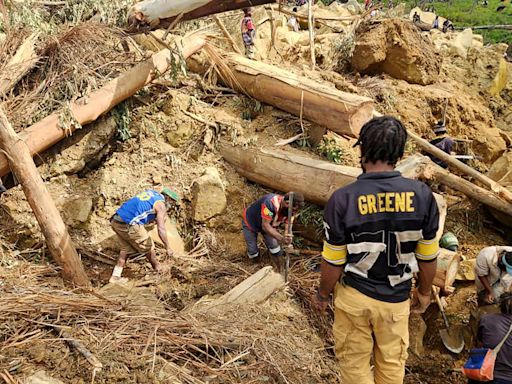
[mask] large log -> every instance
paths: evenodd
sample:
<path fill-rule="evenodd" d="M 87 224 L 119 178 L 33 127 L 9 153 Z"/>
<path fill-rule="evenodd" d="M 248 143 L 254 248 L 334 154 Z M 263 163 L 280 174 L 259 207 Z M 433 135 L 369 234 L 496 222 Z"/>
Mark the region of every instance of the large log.
<path fill-rule="evenodd" d="M 78 286 L 87 287 L 90 283 L 76 250 L 58 210 L 37 170 L 27 145 L 17 135 L 7 119 L 2 109 L 0 107 L 0 146 L 8 158 L 14 174 L 19 181 L 30 205 L 45 237 L 48 248 L 55 261 L 62 267 L 62 277 Z"/>
<path fill-rule="evenodd" d="M 149 83 L 168 71 L 172 66 L 172 62 L 179 63 L 180 58 L 178 54 L 165 49 L 153 55 L 149 60 L 139 64 L 84 98 L 69 103 L 69 112 L 74 118 L 74 123 L 67 127 L 62 127 L 59 121 L 62 113 L 52 114 L 20 133 L 19 138 L 25 142 L 32 156 L 45 150 L 67 137 L 74 131 L 84 125 L 92 122 L 115 107 L 116 105 L 130 97 Z M 201 49 L 205 43 L 205 38 L 201 35 L 193 35 L 179 42 L 182 57 L 186 58 Z M 5 176 L 10 170 L 6 157 L 1 153 L 0 158 L 0 176 Z"/>
<path fill-rule="evenodd" d="M 354 182 L 361 171 L 357 168 L 338 165 L 332 163 L 303 156 L 289 151 L 276 149 L 266 149 L 243 148 L 224 143 L 219 143 L 219 150 L 224 159 L 233 165 L 241 175 L 252 181 L 283 192 L 294 191 L 302 192 L 307 200 L 316 204 L 325 205 L 331 195 L 336 189 Z"/>
<path fill-rule="evenodd" d="M 181 21 L 191 20 L 218 13 L 276 2 L 275 0 L 144 0 L 134 5 L 129 11 L 128 16 L 129 31 L 134 32 L 141 30 L 163 28 L 167 28 L 174 20 L 177 16 L 181 15 Z"/>
<path fill-rule="evenodd" d="M 239 92 L 244 93 L 258 100 L 298 116 L 302 116 L 307 120 L 322 125 L 335 132 L 352 137 L 357 137 L 362 126 L 373 117 L 374 103 L 372 99 L 354 94 L 339 91 L 335 88 L 275 66 L 248 59 L 237 54 L 221 53 L 223 65 L 216 66 L 223 83 Z M 202 74 L 206 73 L 208 66 L 201 63 L 197 57 L 192 57 L 188 62 L 190 70 Z"/>

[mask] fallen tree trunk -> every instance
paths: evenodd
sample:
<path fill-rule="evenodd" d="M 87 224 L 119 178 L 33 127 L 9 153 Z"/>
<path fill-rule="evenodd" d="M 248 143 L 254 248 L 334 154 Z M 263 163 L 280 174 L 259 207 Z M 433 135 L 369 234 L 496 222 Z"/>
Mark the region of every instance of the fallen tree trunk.
<path fill-rule="evenodd" d="M 174 20 L 178 15 L 183 14 L 181 21 L 191 20 L 218 13 L 266 4 L 275 3 L 275 0 L 172 0 L 145 0 L 134 5 L 128 13 L 128 31 L 133 32 L 143 30 L 152 29 L 167 28 Z"/>
<path fill-rule="evenodd" d="M 307 120 L 322 125 L 331 130 L 340 134 L 353 137 L 357 137 L 362 126 L 373 117 L 374 103 L 372 99 L 340 91 L 335 88 L 271 65 L 248 59 L 239 55 L 225 53 L 221 55 L 222 65 L 216 67 L 223 83 L 239 92 L 244 93 L 260 101 L 298 116 L 302 116 Z M 197 57 L 192 57 L 188 62 L 190 70 L 202 74 L 206 73 L 208 66 L 198 61 Z M 212 52 L 213 48 L 208 47 L 211 56 L 219 57 L 217 52 Z"/>
<path fill-rule="evenodd" d="M 30 205 L 45 237 L 48 248 L 53 258 L 62 268 L 62 277 L 77 286 L 88 287 L 90 283 L 77 252 L 58 210 L 37 170 L 27 145 L 19 138 L 0 107 L 0 146 L 8 158 L 14 174 L 19 181 Z"/>
<path fill-rule="evenodd" d="M 512 203 L 512 193 L 495 181 L 493 180 L 457 159 L 431 144 L 427 141 L 414 133 L 409 131 L 408 134 L 420 148 L 436 157 L 437 158 L 447 163 L 449 166 L 458 170 L 480 182 L 504 199 L 511 203 Z"/>
<path fill-rule="evenodd" d="M 464 30 L 469 28 L 475 30 L 493 30 L 497 29 L 508 30 L 512 30 L 512 25 L 486 25 L 484 26 L 475 26 L 457 27 L 454 29 L 459 30 Z"/>
<path fill-rule="evenodd" d="M 331 195 L 336 189 L 354 182 L 361 171 L 357 168 L 338 165 L 328 162 L 305 157 L 286 150 L 270 149 L 256 150 L 258 149 L 236 147 L 225 143 L 219 143 L 219 150 L 224 159 L 233 165 L 241 175 L 252 181 L 283 192 L 293 191 L 302 192 L 306 200 L 321 205 L 325 205 Z"/>
<path fill-rule="evenodd" d="M 62 127 L 59 121 L 62 113 L 54 113 L 20 133 L 19 138 L 25 142 L 32 156 L 45 150 L 67 137 L 74 131 L 84 125 L 90 123 L 109 111 L 122 101 L 126 100 L 149 83 L 169 70 L 175 63 L 179 63 L 179 55 L 165 48 L 154 55 L 148 60 L 138 65 L 111 81 L 101 88 L 93 92 L 85 98 L 69 103 L 69 111 L 75 122 L 68 127 Z M 193 35 L 182 40 L 180 44 L 182 50 L 181 55 L 186 58 L 201 49 L 205 43 L 204 35 Z M 2 154 L 0 158 L 0 176 L 5 176 L 10 170 L 6 157 Z"/>
<path fill-rule="evenodd" d="M 38 57 L 35 51 L 35 45 L 39 34 L 33 33 L 20 46 L 13 57 L 8 62 L 2 72 L 2 78 L 0 78 L 0 96 L 3 96 L 11 90 L 30 70 L 37 63 Z"/>

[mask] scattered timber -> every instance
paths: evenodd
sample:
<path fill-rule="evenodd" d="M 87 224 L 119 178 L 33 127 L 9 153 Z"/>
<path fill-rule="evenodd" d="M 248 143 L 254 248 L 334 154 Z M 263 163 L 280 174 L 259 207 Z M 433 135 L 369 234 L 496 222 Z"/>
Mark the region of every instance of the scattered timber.
<path fill-rule="evenodd" d="M 38 171 L 26 143 L 20 139 L 7 119 L 2 109 L 0 107 L 0 147 L 9 160 L 7 167 L 11 167 L 15 176 L 20 183 L 37 220 L 44 236 L 49 250 L 53 258 L 62 268 L 62 277 L 77 286 L 88 287 L 90 283 L 75 247 L 60 214 Z"/>
<path fill-rule="evenodd" d="M 84 125 L 92 122 L 115 107 L 116 105 L 130 97 L 146 85 L 172 68 L 174 62 L 179 69 L 180 54 L 164 49 L 154 55 L 148 60 L 134 67 L 83 99 L 72 102 L 66 107 L 74 119 L 74 123 L 67 127 L 62 127 L 59 121 L 61 116 L 60 112 L 52 114 L 20 133 L 19 138 L 25 142 L 32 156 L 45 150 L 72 134 L 77 129 Z M 185 58 L 200 50 L 205 45 L 205 36 L 198 34 L 194 34 L 177 43 L 177 50 L 181 49 L 181 55 Z M 0 157 L 0 176 L 5 176 L 10 171 L 7 159 L 2 153 Z"/>
<path fill-rule="evenodd" d="M 8 62 L 2 72 L 2 78 L 0 78 L 0 96 L 4 96 L 6 94 L 31 70 L 38 61 L 38 57 L 35 50 L 38 37 L 38 34 L 33 33 L 23 42 L 14 55 Z"/>
<path fill-rule="evenodd" d="M 312 122 L 322 125 L 335 132 L 352 137 L 357 137 L 361 128 L 373 116 L 374 104 L 372 99 L 354 94 L 343 92 L 324 84 L 275 66 L 248 59 L 239 55 L 224 52 L 219 55 L 223 64 L 216 67 L 222 81 L 225 85 L 237 91 L 248 95 L 260 101 L 303 118 Z M 190 70 L 197 73 L 205 74 L 210 66 L 205 63 L 200 62 L 200 58 L 195 56 L 187 61 Z M 213 47 L 207 47 L 211 57 L 216 56 L 219 61 L 218 51 L 212 52 Z"/>
<path fill-rule="evenodd" d="M 445 162 L 452 168 L 456 169 L 480 182 L 491 190 L 510 203 L 512 203 L 512 193 L 497 182 L 493 180 L 457 159 L 451 156 L 414 133 L 409 131 L 408 134 L 420 148 L 436 157 L 437 158 Z"/>
<path fill-rule="evenodd" d="M 211 307 L 214 307 L 224 305 L 247 304 L 258 304 L 267 300 L 270 296 L 284 287 L 285 283 L 282 275 L 273 271 L 273 267 L 269 266 L 263 268 L 243 281 L 218 299 L 211 303 Z"/>
<path fill-rule="evenodd" d="M 128 31 L 133 32 L 144 31 L 150 29 L 165 29 L 172 24 L 175 18 L 181 14 L 181 21 L 191 20 L 223 12 L 261 5 L 275 3 L 275 0 L 175 0 L 171 1 L 167 0 L 145 0 L 135 4 L 128 13 Z"/>
<path fill-rule="evenodd" d="M 433 282 L 434 285 L 444 289 L 447 291 L 451 291 L 454 289 L 453 286 L 457 276 L 460 264 L 460 256 L 455 252 L 450 251 L 442 248 L 438 257 L 437 262 L 437 268 L 436 275 Z"/>

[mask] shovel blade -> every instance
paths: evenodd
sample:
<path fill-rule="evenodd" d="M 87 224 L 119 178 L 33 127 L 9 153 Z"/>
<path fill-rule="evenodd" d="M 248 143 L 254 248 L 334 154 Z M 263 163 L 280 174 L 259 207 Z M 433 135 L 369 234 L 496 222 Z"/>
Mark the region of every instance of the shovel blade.
<path fill-rule="evenodd" d="M 441 338 L 444 345 L 449 351 L 453 353 L 458 354 L 464 349 L 464 340 L 462 332 L 458 332 L 452 329 L 450 330 L 445 329 L 441 329 L 439 332 Z"/>

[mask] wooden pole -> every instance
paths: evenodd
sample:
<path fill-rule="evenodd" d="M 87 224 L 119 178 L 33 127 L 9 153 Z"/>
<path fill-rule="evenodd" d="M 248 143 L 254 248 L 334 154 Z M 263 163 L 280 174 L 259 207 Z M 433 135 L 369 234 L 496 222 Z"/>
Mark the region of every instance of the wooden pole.
<path fill-rule="evenodd" d="M 235 52 L 241 55 L 242 55 L 242 52 L 236 43 L 231 35 L 226 28 L 224 24 L 219 18 L 216 14 L 213 17 L 223 34 L 228 41 Z"/>
<path fill-rule="evenodd" d="M 431 144 L 426 140 L 408 130 L 408 134 L 414 141 L 414 142 L 424 150 L 439 159 L 447 163 L 449 166 L 458 170 L 480 182 L 504 199 L 508 202 L 512 204 L 512 193 L 498 183 L 469 166 Z"/>
<path fill-rule="evenodd" d="M 314 38 L 315 32 L 314 19 L 312 7 L 313 7 L 313 0 L 309 0 L 308 3 L 308 22 L 309 34 L 310 44 L 311 62 L 312 70 L 315 70 L 316 65 L 315 46 Z"/>
<path fill-rule="evenodd" d="M 146 85 L 165 73 L 171 68 L 173 62 L 179 63 L 179 55 L 167 48 L 153 55 L 150 59 L 135 66 L 115 79 L 110 81 L 102 87 L 83 98 L 69 103 L 70 112 L 78 124 L 72 124 L 69 128 L 63 129 L 60 124 L 61 111 L 52 114 L 21 132 L 19 136 L 26 144 L 32 155 L 42 152 L 67 137 L 75 130 L 81 126 L 92 122 L 109 111 L 121 102 L 132 96 Z M 185 59 L 202 48 L 205 43 L 205 35 L 196 34 L 185 38 L 177 43 L 181 50 L 181 54 Z M 4 176 L 10 172 L 9 165 L 5 156 L 0 153 L 0 176 Z"/>
<path fill-rule="evenodd" d="M 9 164 L 14 174 L 19 181 L 30 205 L 45 237 L 48 248 L 54 259 L 62 268 L 62 277 L 77 286 L 88 287 L 90 283 L 77 252 L 56 206 L 42 180 L 33 161 L 30 151 L 24 141 L 19 138 L 7 119 L 0 106 L 0 146 L 9 160 Z"/>

